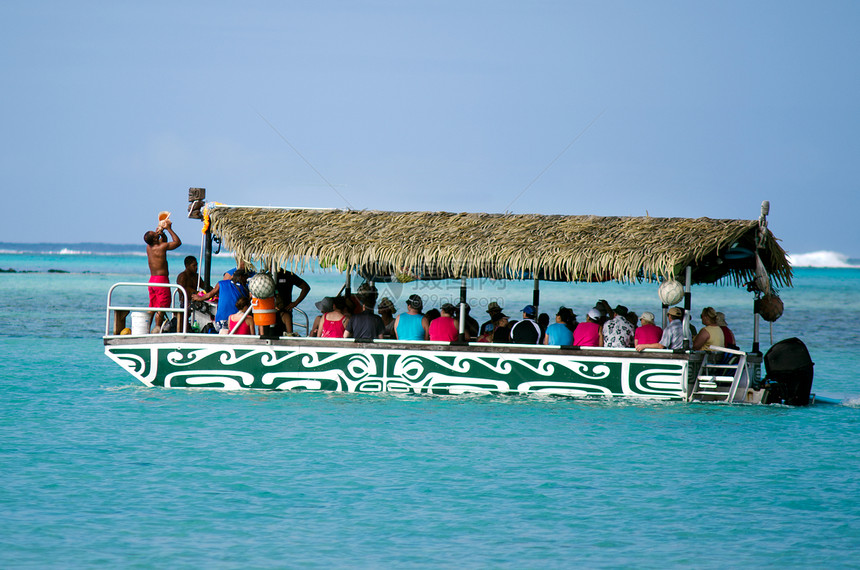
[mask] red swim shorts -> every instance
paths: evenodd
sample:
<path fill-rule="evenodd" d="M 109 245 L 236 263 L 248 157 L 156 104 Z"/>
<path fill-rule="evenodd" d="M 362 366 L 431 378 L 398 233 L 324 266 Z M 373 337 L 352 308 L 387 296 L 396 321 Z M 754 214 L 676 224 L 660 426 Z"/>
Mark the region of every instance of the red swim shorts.
<path fill-rule="evenodd" d="M 166 287 L 149 287 L 149 307 L 156 308 L 166 308 L 171 306 L 171 299 L 170 288 Z M 170 283 L 169 278 L 166 276 L 151 276 L 148 283 Z"/>

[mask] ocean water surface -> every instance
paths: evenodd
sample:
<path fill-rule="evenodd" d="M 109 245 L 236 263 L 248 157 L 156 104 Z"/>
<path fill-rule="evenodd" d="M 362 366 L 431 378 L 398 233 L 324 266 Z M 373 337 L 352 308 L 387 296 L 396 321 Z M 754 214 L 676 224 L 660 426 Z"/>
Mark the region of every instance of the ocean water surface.
<path fill-rule="evenodd" d="M 787 312 L 774 326 L 774 341 L 797 335 L 807 344 L 816 363 L 813 391 L 842 403 L 801 407 L 586 401 L 533 397 L 456 397 L 147 389 L 103 355 L 106 292 L 113 282 L 146 280 L 146 259 L 131 248 L 17 248 L 1 245 L 0 276 L 0 357 L 4 365 L 0 385 L 0 564 L 3 568 L 156 567 L 266 568 L 271 567 L 720 567 L 733 566 L 856 567 L 860 543 L 860 334 L 860 270 L 853 268 L 797 268 L 794 287 L 781 290 Z M 582 315 L 600 297 L 640 312 L 659 309 L 655 285 L 574 285 L 542 284 L 541 309 L 552 313 L 563 303 Z M 730 287 L 701 286 L 693 289 L 694 310 L 710 304 L 725 312 L 743 347 L 753 340 L 750 294 Z M 513 314 L 532 298 L 532 283 L 470 282 L 470 300 L 478 318 L 493 299 Z M 400 311 L 407 296 L 416 291 L 432 305 L 458 296 L 458 282 L 383 286 Z M 302 306 L 314 317 L 313 300 L 337 292 L 343 277 L 317 270 L 305 274 L 314 289 Z M 185 249 L 170 258 L 173 279 L 180 272 Z M 231 267 L 230 257 L 218 257 L 216 272 Z M 764 324 L 761 344 L 770 346 L 770 329 Z"/>

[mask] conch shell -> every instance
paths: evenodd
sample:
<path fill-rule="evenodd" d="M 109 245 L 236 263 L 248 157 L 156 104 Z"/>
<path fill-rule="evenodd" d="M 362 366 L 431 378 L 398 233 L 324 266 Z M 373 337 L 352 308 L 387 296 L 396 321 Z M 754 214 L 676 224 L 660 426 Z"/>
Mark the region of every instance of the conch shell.
<path fill-rule="evenodd" d="M 167 211 L 163 211 L 158 214 L 158 222 L 157 231 L 163 231 L 166 227 L 166 223 L 169 219 L 171 213 Z"/>

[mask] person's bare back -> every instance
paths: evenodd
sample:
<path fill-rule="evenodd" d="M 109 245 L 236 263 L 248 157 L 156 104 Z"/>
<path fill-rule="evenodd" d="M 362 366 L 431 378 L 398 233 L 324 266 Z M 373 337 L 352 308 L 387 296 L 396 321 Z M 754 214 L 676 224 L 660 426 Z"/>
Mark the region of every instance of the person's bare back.
<path fill-rule="evenodd" d="M 169 276 L 167 257 L 167 251 L 175 249 L 181 246 L 181 241 L 177 234 L 173 231 L 171 222 L 167 219 L 165 229 L 171 236 L 171 241 L 167 241 L 163 233 L 148 231 L 144 236 L 144 240 L 147 245 L 147 255 L 150 272 L 152 276 Z"/>

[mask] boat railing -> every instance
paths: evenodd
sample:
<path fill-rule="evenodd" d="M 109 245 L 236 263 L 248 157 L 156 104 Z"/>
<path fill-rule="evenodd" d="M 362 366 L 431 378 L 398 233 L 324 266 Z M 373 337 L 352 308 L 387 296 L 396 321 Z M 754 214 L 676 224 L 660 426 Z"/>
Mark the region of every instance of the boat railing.
<path fill-rule="evenodd" d="M 123 322 L 128 314 L 135 312 L 162 312 L 183 314 L 181 327 L 177 322 L 177 329 L 187 333 L 188 319 L 188 304 L 187 292 L 180 285 L 168 283 L 150 283 L 120 282 L 111 286 L 108 292 L 107 297 L 105 332 L 105 337 L 110 335 L 111 316 L 113 313 L 115 329 L 114 334 L 118 334 L 116 324 L 121 315 Z M 171 306 L 164 308 L 154 308 L 148 306 L 114 305 L 113 296 L 116 289 L 125 287 L 138 288 L 160 287 L 181 291 L 182 307 L 173 307 L 173 294 L 171 298 Z"/>
<path fill-rule="evenodd" d="M 299 322 L 297 323 L 295 318 L 293 318 L 293 325 L 295 331 L 296 326 L 305 330 L 305 334 L 301 336 L 310 336 L 309 322 L 309 318 L 306 312 L 301 309 L 295 306 L 292 310 L 294 315 L 297 313 L 301 314 L 304 320 L 304 323 Z"/>

